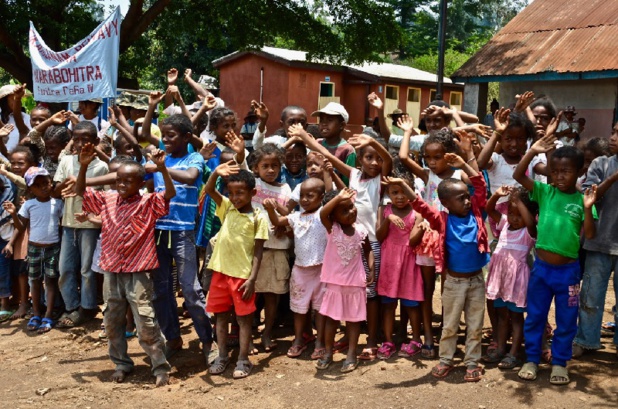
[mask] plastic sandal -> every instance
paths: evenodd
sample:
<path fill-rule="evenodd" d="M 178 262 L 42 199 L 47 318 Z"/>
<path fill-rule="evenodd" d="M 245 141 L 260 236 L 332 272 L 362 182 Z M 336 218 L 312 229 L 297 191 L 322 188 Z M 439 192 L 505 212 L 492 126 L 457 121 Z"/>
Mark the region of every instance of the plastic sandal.
<path fill-rule="evenodd" d="M 519 360 L 513 355 L 509 353 L 505 355 L 498 365 L 498 368 L 503 369 L 512 369 L 516 367 L 520 364 Z"/>
<path fill-rule="evenodd" d="M 253 366 L 253 364 L 248 360 L 238 360 L 235 368 L 233 372 L 233 379 L 239 379 L 246 378 L 251 373 Z"/>
<path fill-rule="evenodd" d="M 348 373 L 353 371 L 358 367 L 359 363 L 358 359 L 357 361 L 350 362 L 346 360 L 347 361 L 344 361 L 340 370 L 341 373 Z"/>
<path fill-rule="evenodd" d="M 528 362 L 523 365 L 523 366 L 518 373 L 518 377 L 522 379 L 527 380 L 533 381 L 536 380 L 537 376 L 538 369 L 538 365 L 532 362 Z"/>
<path fill-rule="evenodd" d="M 550 377 L 550 383 L 554 385 L 566 385 L 570 383 L 570 379 L 568 371 L 566 367 L 561 366 L 557 365 L 553 365 Z"/>
<path fill-rule="evenodd" d="M 28 322 L 27 325 L 27 329 L 30 331 L 34 331 L 38 330 L 41 325 L 42 320 L 40 316 L 32 316 Z"/>
<path fill-rule="evenodd" d="M 318 370 L 324 370 L 328 369 L 328 368 L 333 361 L 331 356 L 326 356 L 325 354 L 325 356 L 317 360 L 315 366 Z"/>
<path fill-rule="evenodd" d="M 325 356 L 326 352 L 326 348 L 315 348 L 313 352 L 310 357 L 312 360 L 316 360 L 321 358 Z"/>
<path fill-rule="evenodd" d="M 466 369 L 466 373 L 464 376 L 464 381 L 469 382 L 477 382 L 481 380 L 483 372 L 484 372 L 482 367 L 478 366 L 473 366 L 475 367 L 470 367 Z"/>
<path fill-rule="evenodd" d="M 396 351 L 396 347 L 394 343 L 390 342 L 383 342 L 381 346 L 378 350 L 377 353 L 377 357 L 382 360 L 387 360 L 393 356 L 393 355 Z M 403 344 L 402 347 L 403 349 Z"/>
<path fill-rule="evenodd" d="M 445 364 L 444 363 L 440 363 L 434 367 L 431 372 L 432 376 L 439 379 L 445 378 L 449 373 L 453 370 L 454 366 Z"/>
<path fill-rule="evenodd" d="M 423 357 L 423 358 L 430 359 L 435 359 L 437 355 L 435 345 L 429 345 L 423 344 L 421 353 Z"/>
<path fill-rule="evenodd" d="M 288 357 L 293 358 L 299 357 L 307 348 L 306 344 L 302 345 L 293 345 L 288 349 L 287 354 Z"/>
<path fill-rule="evenodd" d="M 52 329 L 53 325 L 53 320 L 49 318 L 43 318 L 41 324 L 38 328 L 38 333 L 41 334 L 49 332 Z"/>
<path fill-rule="evenodd" d="M 357 358 L 363 360 L 367 360 L 372 361 L 376 359 L 377 355 L 376 356 L 378 349 L 377 347 L 374 347 L 370 348 L 364 348 L 361 353 Z"/>
<path fill-rule="evenodd" d="M 403 357 L 412 357 L 420 353 L 421 353 L 422 348 L 422 344 L 419 342 L 411 340 L 409 344 L 402 344 L 398 356 Z"/>
<path fill-rule="evenodd" d="M 217 357 L 211 365 L 209 369 L 208 370 L 209 373 L 213 375 L 218 375 L 223 373 L 229 364 L 230 362 L 230 358 L 228 357 L 222 358 L 224 357 Z"/>

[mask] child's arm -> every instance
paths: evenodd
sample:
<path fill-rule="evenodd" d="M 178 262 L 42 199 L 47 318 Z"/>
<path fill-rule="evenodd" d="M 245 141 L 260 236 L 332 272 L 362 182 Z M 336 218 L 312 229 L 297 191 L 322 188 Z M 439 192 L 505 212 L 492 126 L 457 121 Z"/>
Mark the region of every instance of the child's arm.
<path fill-rule="evenodd" d="M 365 237 L 363 244 L 363 248 L 366 261 L 367 259 L 367 263 L 369 270 L 369 276 L 366 281 L 367 286 L 371 285 L 375 280 L 375 260 L 374 253 L 369 241 L 369 237 Z"/>
<path fill-rule="evenodd" d="M 93 149 L 95 149 L 95 153 L 96 155 L 99 159 L 107 164 L 109 164 L 111 159 L 98 145 Z"/>
<path fill-rule="evenodd" d="M 2 154 L 5 158 L 9 159 L 9 153 L 4 142 L 4 138 L 8 136 L 14 129 L 15 128 L 13 124 L 7 124 L 1 127 L 0 130 L 0 154 Z"/>
<path fill-rule="evenodd" d="M 205 187 L 205 192 L 213 199 L 217 206 L 220 206 L 222 201 L 222 195 L 217 191 L 216 186 L 216 182 L 218 177 L 220 176 L 224 178 L 228 177 L 230 175 L 239 173 L 239 166 L 232 161 L 221 164 L 217 167 L 213 173 L 209 177 Z"/>
<path fill-rule="evenodd" d="M 208 95 L 203 101 L 201 106 L 193 117 L 191 117 L 192 124 L 195 126 L 207 112 L 213 109 L 216 105 L 216 101 L 214 95 Z"/>
<path fill-rule="evenodd" d="M 586 239 L 593 239 L 596 233 L 596 227 L 594 223 L 594 218 L 592 210 L 597 197 L 597 185 L 593 185 L 585 191 L 584 196 L 583 202 L 584 206 L 584 235 Z"/>
<path fill-rule="evenodd" d="M 446 161 L 449 166 L 457 168 L 463 170 L 468 177 L 472 178 L 479 175 L 479 172 L 471 166 L 460 156 L 456 154 L 452 153 L 446 153 L 444 157 Z"/>
<path fill-rule="evenodd" d="M 387 149 L 375 139 L 365 134 L 356 134 L 349 138 L 348 143 L 354 147 L 355 149 L 360 151 L 363 147 L 370 146 L 375 150 L 382 160 L 382 175 L 390 175 L 392 168 L 392 158 Z"/>
<path fill-rule="evenodd" d="M 239 165 L 245 162 L 245 142 L 243 138 L 235 134 L 236 133 L 232 130 L 225 135 L 226 145 L 230 148 L 235 152 L 234 160 Z"/>
<path fill-rule="evenodd" d="M 384 111 L 384 106 L 383 101 L 379 98 L 375 92 L 371 92 L 367 97 L 369 104 L 377 109 L 378 113 L 378 122 L 379 120 L 380 133 L 388 145 L 388 143 L 391 135 L 390 128 L 387 123 L 385 118 Z"/>
<path fill-rule="evenodd" d="M 321 153 L 325 158 L 329 160 L 334 167 L 344 176 L 349 178 L 353 168 L 339 160 L 338 158 L 333 155 L 324 147 L 320 144 L 310 135 L 306 132 L 300 124 L 296 124 L 289 127 L 288 134 L 290 137 L 299 136 L 303 141 L 308 149 L 314 151 Z"/>
<path fill-rule="evenodd" d="M 511 198 L 517 207 L 519 212 L 523 219 L 526 226 L 528 232 L 531 237 L 536 238 L 537 236 L 537 227 L 535 218 L 525 205 L 517 195 Z"/>
<path fill-rule="evenodd" d="M 277 215 L 276 210 L 278 205 L 275 199 L 269 198 L 271 199 L 264 199 L 263 206 L 267 212 L 271 223 L 275 226 L 289 226 L 289 222 L 287 216 L 281 216 Z"/>
<path fill-rule="evenodd" d="M 24 122 L 21 109 L 22 109 L 22 104 L 21 99 L 25 96 L 26 84 L 22 84 L 17 86 L 12 96 L 8 96 L 13 98 L 13 114 L 15 125 L 18 130 L 20 135 L 20 139 L 26 136 L 29 131 L 28 127 Z"/>
<path fill-rule="evenodd" d="M 181 94 L 180 93 L 177 86 L 173 85 L 174 86 L 169 86 L 167 91 L 165 93 L 169 92 L 177 103 L 181 109 L 181 113 L 188 118 L 191 119 L 192 117 L 191 113 L 190 113 L 185 104 Z"/>
<path fill-rule="evenodd" d="M 5 176 L 18 187 L 20 188 L 24 188 L 24 190 L 27 186 L 24 178 L 15 174 L 7 169 L 7 167 L 5 164 L 1 164 L 0 167 L 0 174 Z"/>
<path fill-rule="evenodd" d="M 530 104 L 535 101 L 535 97 L 534 92 L 530 91 L 527 91 L 522 94 L 516 96 L 517 100 L 514 108 L 514 112 L 521 113 L 526 113 L 528 116 L 528 109 Z M 534 124 L 537 121 L 532 114 L 532 118 L 528 117 Z M 531 114 L 531 109 L 530 112 Z"/>
<path fill-rule="evenodd" d="M 420 198 L 416 194 L 412 188 L 406 183 L 402 179 L 390 177 L 383 177 L 383 185 L 395 184 L 399 184 L 410 201 L 414 210 L 421 214 L 421 216 L 425 218 L 433 229 L 438 231 L 441 229 L 442 223 L 440 212 L 436 209 L 430 206 Z"/>
<path fill-rule="evenodd" d="M 383 211 L 384 213 L 384 206 L 378 206 L 378 217 L 377 222 L 376 237 L 379 242 L 381 242 L 387 237 L 389 226 L 391 222 L 390 217 L 392 215 L 389 215 L 389 218 L 384 218 Z M 401 228 L 398 224 L 397 227 Z"/>
<path fill-rule="evenodd" d="M 108 107 L 108 113 L 109 113 L 108 117 L 110 125 L 116 128 L 127 142 L 134 147 L 135 157 L 136 161 L 141 162 L 142 158 L 141 147 L 135 136 L 126 128 L 120 124 L 117 118 L 122 115 L 121 110 L 116 106 L 114 107 Z"/>
<path fill-rule="evenodd" d="M 497 223 L 501 220 L 502 214 L 496 210 L 496 205 L 499 199 L 506 196 L 510 195 L 512 192 L 512 187 L 504 185 L 497 189 L 497 190 L 490 198 L 487 202 L 486 207 L 486 211 L 489 216 Z"/>
<path fill-rule="evenodd" d="M 352 200 L 355 194 L 355 191 L 349 188 L 345 188 L 340 191 L 341 192 L 321 208 L 320 214 L 320 218 L 322 223 L 330 234 L 332 227 L 333 223 L 330 217 L 331 214 L 336 208 L 340 203 L 346 200 Z"/>
<path fill-rule="evenodd" d="M 202 96 L 205 100 L 211 94 L 206 90 L 197 82 L 192 79 L 192 69 L 187 68 L 184 73 L 184 80 L 191 88 L 197 97 Z M 175 84 L 170 84 L 173 85 Z"/>
<path fill-rule="evenodd" d="M 11 216 L 13 221 L 14 227 L 20 232 L 24 232 L 29 224 L 29 219 L 23 218 L 18 215 L 18 212 L 13 202 L 5 201 L 2 206 L 3 206 L 4 210 L 8 212 Z"/>
<path fill-rule="evenodd" d="M 243 291 L 242 298 L 243 300 L 247 300 L 253 295 L 255 283 L 261 263 L 263 251 L 265 240 L 261 239 L 256 239 L 255 241 L 253 258 L 251 274 L 249 278 L 242 284 L 238 291 Z"/>
<path fill-rule="evenodd" d="M 154 112 L 164 96 L 160 91 L 150 92 L 149 99 L 149 104 L 148 109 L 145 115 L 142 127 L 142 136 L 146 141 L 150 143 L 156 147 L 158 147 L 160 142 L 158 138 L 151 134 L 151 125 Z"/>
<path fill-rule="evenodd" d="M 422 241 L 425 231 L 422 226 L 423 222 L 423 217 L 417 212 L 415 216 L 415 223 L 410 233 L 409 240 L 409 246 L 413 248 L 419 245 Z"/>
<path fill-rule="evenodd" d="M 480 169 L 490 169 L 493 165 L 493 161 L 491 157 L 496 148 L 498 140 L 509 125 L 510 121 L 509 117 L 511 113 L 509 109 L 500 108 L 500 109 L 495 115 L 494 121 L 495 129 L 492 135 L 484 146 L 477 160 L 478 165 Z"/>
<path fill-rule="evenodd" d="M 334 169 L 331 163 L 325 158 L 324 163 L 323 180 L 325 184 L 325 190 L 328 191 L 334 190 L 332 189 L 333 183 L 335 184 L 336 189 L 340 190 L 345 188 L 346 186 L 342 180 L 337 174 Z"/>
<path fill-rule="evenodd" d="M 475 134 L 462 131 L 454 131 L 458 138 L 453 139 L 460 149 L 462 153 L 462 157 L 466 162 L 471 167 L 478 173 L 480 173 L 480 170 L 478 166 L 477 159 L 472 148 L 472 141 L 476 138 Z M 470 182 L 466 175 L 462 175 L 462 179 L 467 185 Z"/>
<path fill-rule="evenodd" d="M 529 191 L 532 191 L 534 187 L 534 181 L 528 176 L 526 174 L 528 167 L 533 158 L 540 153 L 545 153 L 555 149 L 554 140 L 555 142 L 555 137 L 553 134 L 549 133 L 534 143 L 526 153 L 517 166 L 513 174 L 513 178 L 525 188 Z"/>
<path fill-rule="evenodd" d="M 49 118 L 42 122 L 34 128 L 40 135 L 44 134 L 49 127 L 53 125 L 62 125 L 67 121 L 69 117 L 69 113 L 65 110 L 61 110 L 53 115 Z"/>
<path fill-rule="evenodd" d="M 408 116 L 398 119 L 398 126 L 405 131 L 404 133 L 399 152 L 399 158 L 404 166 L 411 170 L 413 174 L 421 179 L 425 183 L 427 183 L 428 177 L 428 172 L 424 169 L 414 160 L 409 156 L 410 146 L 410 139 L 412 134 L 413 124 L 412 120 Z"/>
<path fill-rule="evenodd" d="M 167 71 L 167 83 L 168 87 L 171 86 L 175 85 L 177 80 L 178 75 L 178 71 L 176 68 L 172 68 Z M 172 95 L 165 94 L 164 101 L 164 108 L 166 108 L 171 105 L 172 105 L 173 101 L 173 99 Z"/>
<path fill-rule="evenodd" d="M 80 167 L 75 183 L 75 193 L 79 196 L 83 196 L 86 189 L 86 175 L 88 168 L 89 164 L 95 159 L 96 153 L 94 147 L 91 143 L 87 143 L 83 146 L 79 155 L 79 159 Z"/>
<path fill-rule="evenodd" d="M 259 121 L 258 129 L 261 135 L 266 131 L 266 126 L 269 116 L 269 111 L 267 107 L 263 102 L 258 102 L 252 99 L 251 106 L 258 117 Z"/>
<path fill-rule="evenodd" d="M 165 164 L 166 153 L 162 150 L 156 149 L 153 153 L 149 155 L 149 159 L 157 166 L 157 170 L 161 173 L 164 181 L 165 191 L 164 198 L 169 201 L 176 195 L 176 191 L 174 183 L 167 168 Z"/>

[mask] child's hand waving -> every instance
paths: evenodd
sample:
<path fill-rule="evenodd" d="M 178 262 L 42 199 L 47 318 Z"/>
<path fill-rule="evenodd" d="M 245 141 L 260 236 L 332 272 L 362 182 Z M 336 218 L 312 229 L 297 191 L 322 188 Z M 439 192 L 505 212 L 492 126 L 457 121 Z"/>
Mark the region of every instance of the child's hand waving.
<path fill-rule="evenodd" d="M 510 195 L 514 187 L 506 185 L 502 185 L 496 190 L 495 195 L 499 196 L 500 197 L 504 197 Z"/>
<path fill-rule="evenodd" d="M 536 154 L 548 152 L 555 149 L 555 145 L 556 137 L 551 133 L 547 133 L 545 136 L 538 140 L 530 147 L 530 151 Z"/>
<path fill-rule="evenodd" d="M 397 126 L 405 132 L 410 132 L 413 130 L 414 126 L 413 121 L 409 115 L 405 115 L 401 117 L 400 117 L 397 122 Z"/>
<path fill-rule="evenodd" d="M 356 149 L 361 149 L 371 144 L 374 139 L 367 135 L 363 134 L 354 134 L 353 136 L 348 139 L 348 143 Z"/>
<path fill-rule="evenodd" d="M 514 112 L 521 112 L 525 111 L 530 104 L 534 101 L 535 97 L 534 92 L 530 91 L 527 91 L 522 94 L 516 96 L 517 100 L 515 105 Z"/>
<path fill-rule="evenodd" d="M 154 91 L 149 94 L 149 105 L 151 106 L 155 106 L 159 104 L 163 99 L 165 95 L 162 92 L 158 91 Z"/>
<path fill-rule="evenodd" d="M 5 201 L 2 205 L 3 209 L 8 213 L 12 215 L 15 214 L 16 210 L 16 208 L 13 202 L 9 201 Z"/>
<path fill-rule="evenodd" d="M 176 68 L 172 68 L 167 71 L 167 81 L 168 85 L 173 85 L 176 83 L 178 75 L 178 71 Z"/>
<path fill-rule="evenodd" d="M 237 135 L 236 135 L 234 131 L 228 131 L 225 136 L 226 146 L 232 149 L 235 153 L 240 154 L 244 153 L 245 147 L 245 142 L 243 138 Z"/>
<path fill-rule="evenodd" d="M 508 126 L 510 122 L 510 117 L 511 109 L 506 109 L 502 107 L 496 113 L 494 118 L 495 132 L 501 135 L 505 131 Z"/>
<path fill-rule="evenodd" d="M 69 120 L 69 114 L 66 110 L 62 110 L 52 115 L 51 118 L 52 124 L 57 125 L 62 125 L 65 121 Z"/>
<path fill-rule="evenodd" d="M 93 161 L 96 156 L 95 148 L 93 144 L 89 143 L 86 143 L 82 148 L 80 153 L 79 156 L 79 162 L 81 166 L 86 166 L 86 167 Z"/>
<path fill-rule="evenodd" d="M 461 168 L 465 165 L 465 161 L 458 155 L 454 153 L 447 153 L 443 156 L 449 166 L 457 168 Z"/>
<path fill-rule="evenodd" d="M 352 200 L 356 193 L 356 191 L 350 188 L 344 188 L 338 193 L 337 197 L 340 202 L 342 202 L 348 200 Z"/>
<path fill-rule="evenodd" d="M 299 137 L 303 142 L 306 138 L 310 138 L 309 134 L 305 131 L 302 125 L 297 123 L 292 125 L 288 128 L 288 136 L 291 137 Z"/>
<path fill-rule="evenodd" d="M 190 68 L 186 68 L 184 72 L 184 78 L 183 78 L 185 82 L 192 77 L 192 69 Z"/>
<path fill-rule="evenodd" d="M 231 161 L 221 164 L 215 169 L 215 173 L 219 176 L 224 178 L 228 177 L 233 174 L 237 174 L 238 173 L 240 169 L 238 165 L 232 160 Z"/>
<path fill-rule="evenodd" d="M 217 103 L 216 98 L 211 94 L 210 96 L 209 94 L 203 102 L 203 105 L 205 105 L 208 111 L 214 109 Z"/>
<path fill-rule="evenodd" d="M 15 128 L 13 124 L 7 124 L 0 128 L 0 138 L 3 138 L 8 136 L 14 129 Z"/>
<path fill-rule="evenodd" d="M 262 102 L 258 103 L 257 101 L 253 100 L 251 102 L 251 106 L 254 111 L 258 117 L 261 123 L 266 123 L 269 117 L 269 112 L 267 106 Z"/>
<path fill-rule="evenodd" d="M 545 131 L 545 136 L 552 135 L 556 133 L 557 128 L 563 117 L 563 111 L 560 111 L 557 117 L 553 118 L 550 122 Z"/>
<path fill-rule="evenodd" d="M 383 108 L 383 103 L 381 99 L 379 98 L 375 92 L 371 92 L 367 97 L 369 104 L 379 110 Z"/>
<path fill-rule="evenodd" d="M 595 184 L 589 188 L 585 191 L 583 200 L 584 208 L 591 209 L 595 202 L 596 202 L 597 196 L 597 185 Z"/>
<path fill-rule="evenodd" d="M 217 147 L 217 146 L 216 142 L 211 142 L 203 145 L 199 152 L 205 161 L 207 161 L 212 158 L 216 157 L 214 154 L 214 152 Z"/>
<path fill-rule="evenodd" d="M 156 165 L 158 170 L 162 170 L 166 167 L 165 163 L 166 155 L 165 151 L 159 149 L 155 149 L 152 153 L 148 155 L 148 158 Z"/>

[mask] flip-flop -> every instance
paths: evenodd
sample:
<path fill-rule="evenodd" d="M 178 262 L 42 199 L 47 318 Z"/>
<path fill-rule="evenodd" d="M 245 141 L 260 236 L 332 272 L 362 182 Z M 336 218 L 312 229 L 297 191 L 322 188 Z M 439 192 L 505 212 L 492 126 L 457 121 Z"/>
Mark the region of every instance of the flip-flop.
<path fill-rule="evenodd" d="M 39 316 L 35 316 L 31 317 L 27 324 L 27 329 L 30 331 L 34 331 L 38 330 L 41 325 L 41 317 Z"/>
<path fill-rule="evenodd" d="M 248 360 L 238 360 L 235 368 L 233 372 L 233 379 L 239 379 L 246 378 L 251 373 L 253 366 L 253 364 Z"/>
<path fill-rule="evenodd" d="M 38 331 L 39 334 L 43 334 L 48 332 L 52 330 L 53 324 L 54 324 L 52 319 L 50 318 L 43 318 L 42 321 L 41 325 L 39 326 Z"/>
<path fill-rule="evenodd" d="M 436 350 L 434 344 L 431 345 L 423 344 L 421 354 L 423 358 L 430 359 L 435 359 L 437 354 L 436 355 Z"/>
<path fill-rule="evenodd" d="M 315 366 L 318 370 L 326 370 L 332 364 L 333 360 L 332 361 L 332 356 L 327 356 L 325 355 L 316 361 Z"/>
<path fill-rule="evenodd" d="M 301 345 L 293 345 L 288 349 L 287 354 L 288 357 L 293 358 L 299 357 L 307 348 L 307 344 L 303 344 Z"/>
<path fill-rule="evenodd" d="M 349 343 L 346 341 L 338 341 L 334 343 L 333 348 L 333 353 L 338 353 L 343 352 L 347 350 L 349 346 Z"/>
<path fill-rule="evenodd" d="M 470 367 L 466 369 L 466 373 L 464 376 L 464 381 L 469 382 L 477 382 L 481 380 L 484 371 L 482 367 L 480 366 L 473 366 L 475 367 Z"/>
<path fill-rule="evenodd" d="M 212 375 L 219 375 L 223 373 L 226 369 L 230 362 L 230 358 L 228 357 L 222 357 L 218 356 L 210 366 L 208 370 L 208 372 Z"/>
<path fill-rule="evenodd" d="M 322 348 L 315 348 L 313 352 L 310 357 L 312 361 L 313 360 L 316 360 L 322 358 L 326 353 L 326 348 L 320 347 Z"/>
<path fill-rule="evenodd" d="M 431 372 L 432 376 L 439 379 L 445 378 L 449 373 L 453 370 L 454 366 L 445 364 L 444 363 L 440 363 L 434 367 Z"/>
<path fill-rule="evenodd" d="M 57 328 L 72 328 L 83 324 L 88 321 L 88 318 L 78 310 L 72 312 L 61 318 L 57 324 Z"/>
<path fill-rule="evenodd" d="M 340 370 L 341 373 L 348 373 L 353 371 L 357 368 L 359 364 L 358 360 L 352 362 L 345 360 L 347 361 L 344 361 Z"/>
<path fill-rule="evenodd" d="M 377 354 L 378 348 L 376 347 L 373 347 L 369 348 L 364 348 L 361 353 L 357 358 L 363 360 L 367 360 L 372 361 L 376 359 L 377 358 Z"/>
<path fill-rule="evenodd" d="M 15 312 L 16 311 L 12 311 L 4 310 L 2 311 L 0 311 L 0 323 L 3 322 L 10 320 L 10 319 Z"/>

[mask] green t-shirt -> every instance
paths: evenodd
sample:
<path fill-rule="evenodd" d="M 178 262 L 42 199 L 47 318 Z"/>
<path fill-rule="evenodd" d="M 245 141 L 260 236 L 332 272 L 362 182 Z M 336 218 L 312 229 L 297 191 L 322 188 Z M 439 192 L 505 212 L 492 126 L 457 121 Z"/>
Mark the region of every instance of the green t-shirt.
<path fill-rule="evenodd" d="M 341 139 L 338 145 L 332 146 L 333 145 L 328 145 L 324 139 L 318 140 L 330 153 L 336 157 L 341 161 L 352 168 L 356 168 L 356 161 L 357 157 L 356 153 L 354 149 L 345 139 Z M 349 186 L 349 178 L 339 175 L 346 186 Z"/>
<path fill-rule="evenodd" d="M 573 259 L 577 259 L 580 246 L 580 234 L 584 218 L 583 194 L 579 192 L 567 194 L 550 185 L 535 181 L 533 190 L 530 195 L 531 199 L 539 204 L 536 248 L 558 254 Z M 595 206 L 592 211 L 594 218 L 597 218 Z"/>

